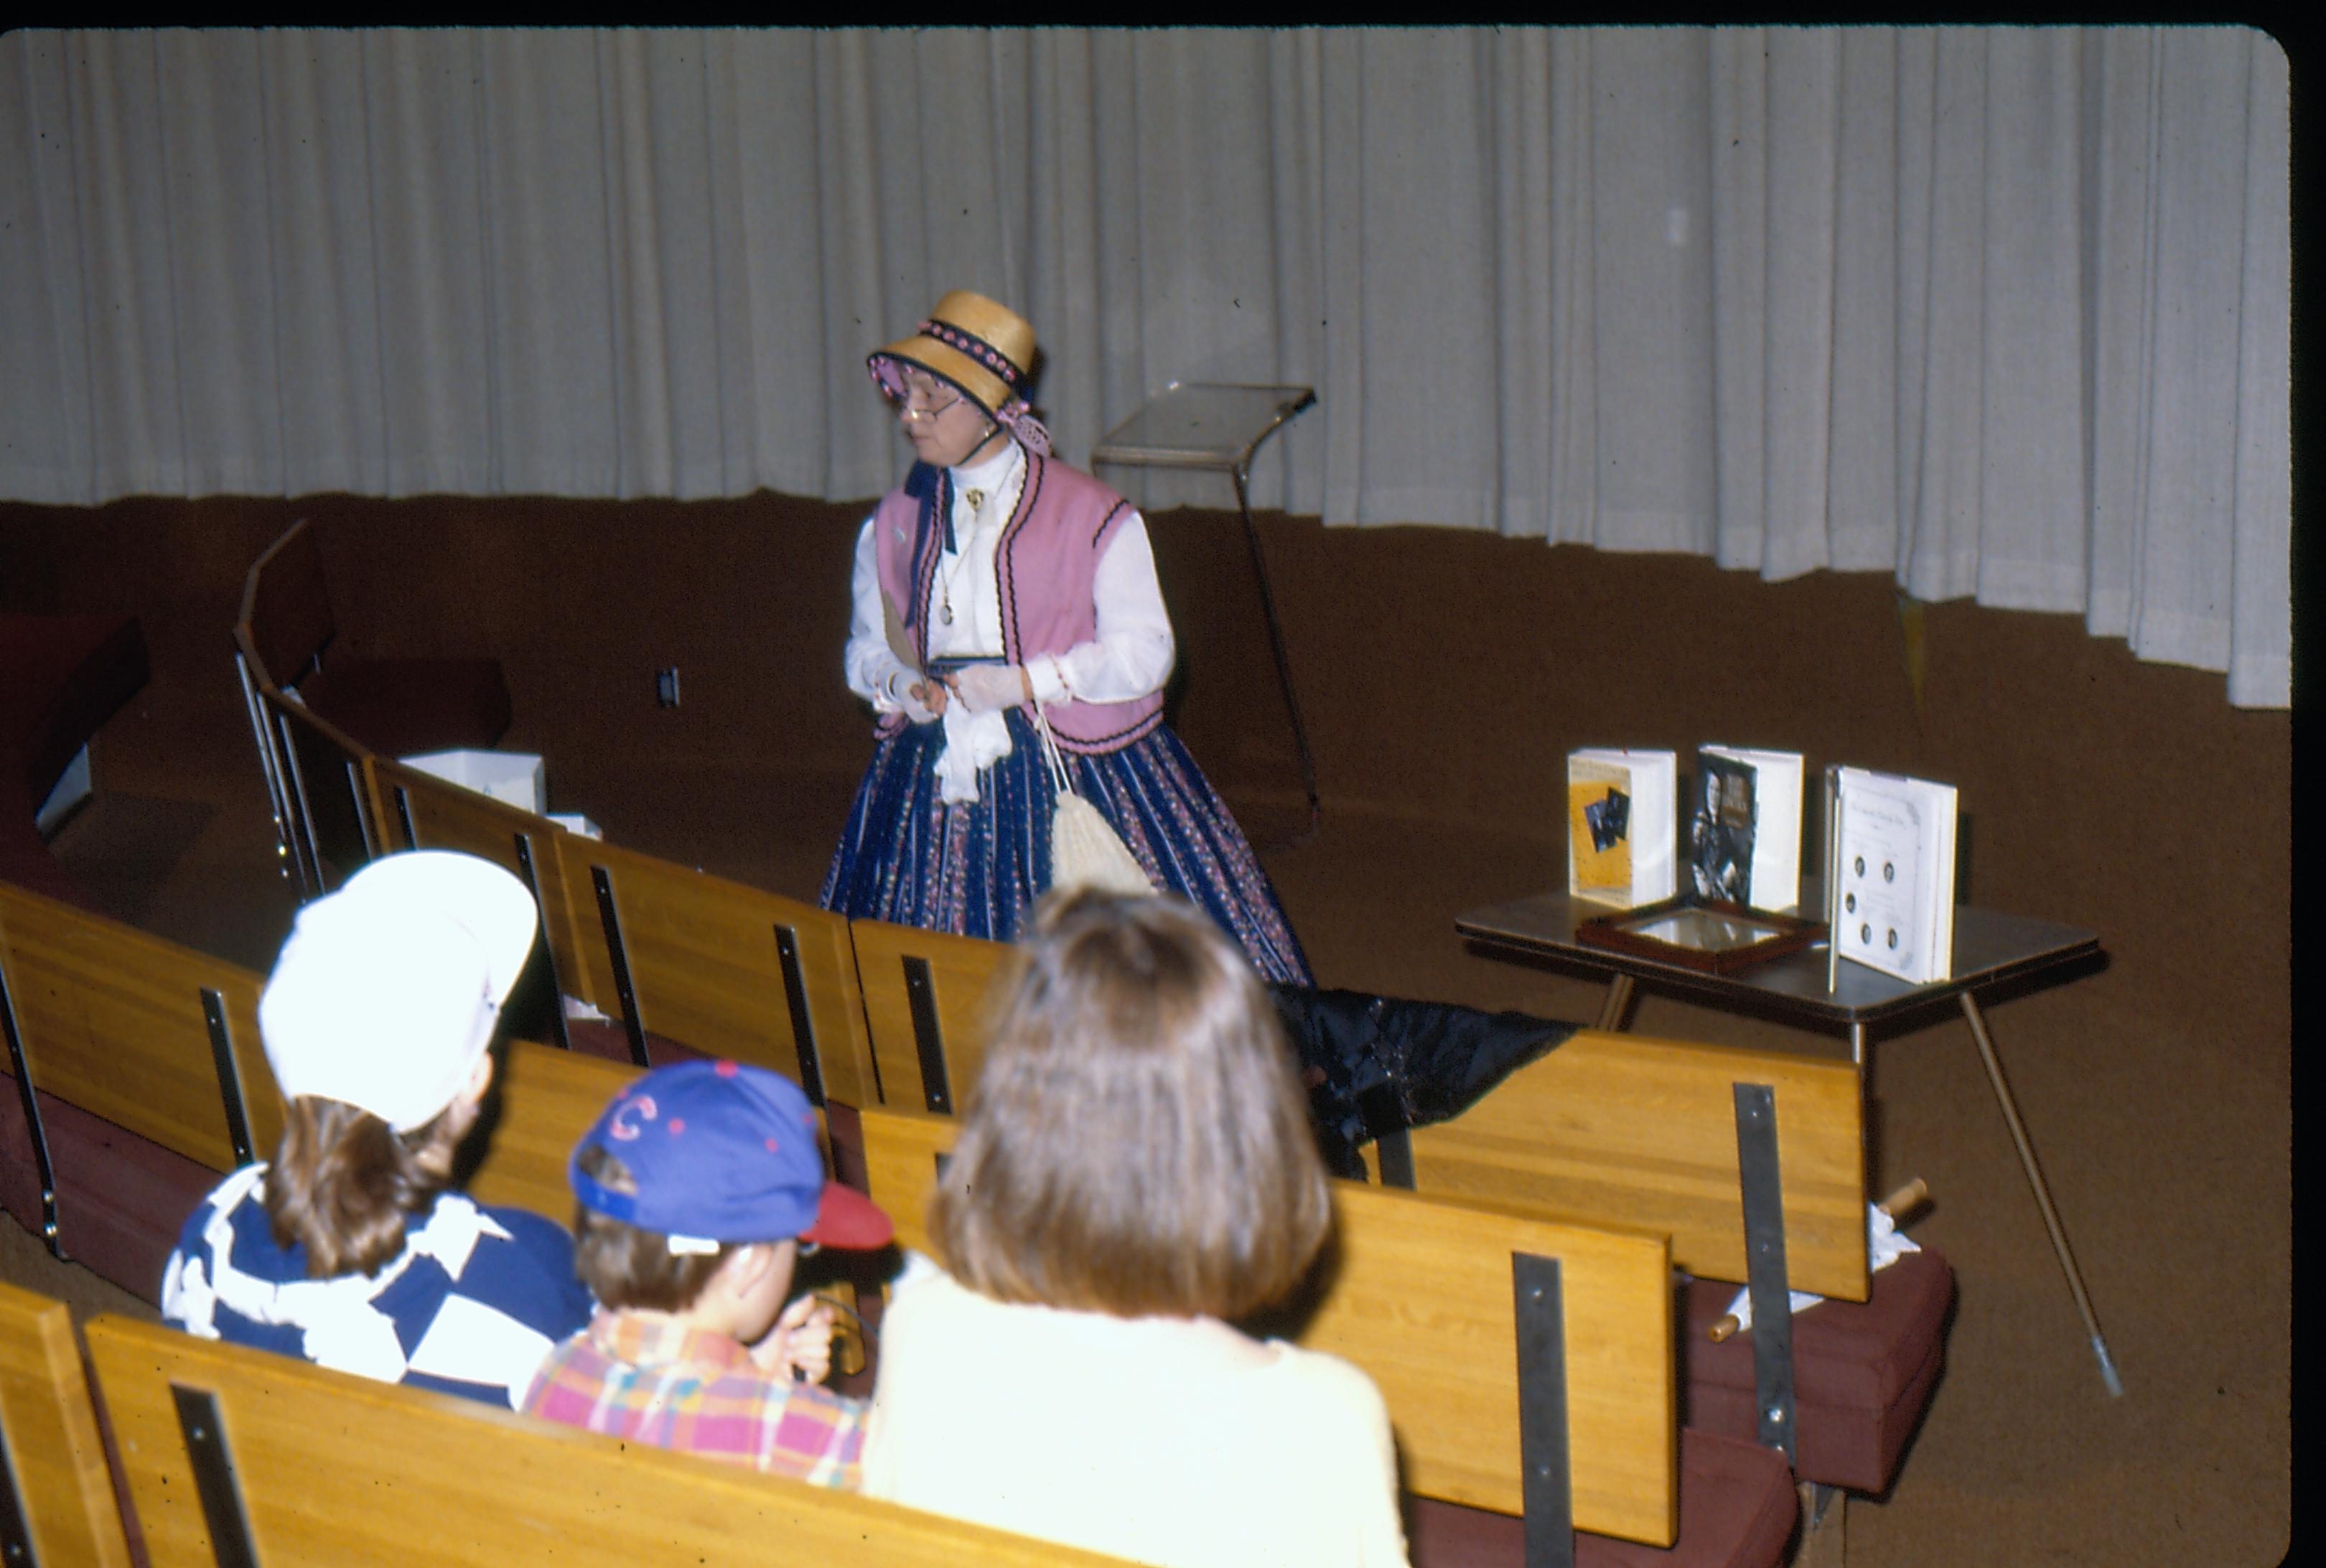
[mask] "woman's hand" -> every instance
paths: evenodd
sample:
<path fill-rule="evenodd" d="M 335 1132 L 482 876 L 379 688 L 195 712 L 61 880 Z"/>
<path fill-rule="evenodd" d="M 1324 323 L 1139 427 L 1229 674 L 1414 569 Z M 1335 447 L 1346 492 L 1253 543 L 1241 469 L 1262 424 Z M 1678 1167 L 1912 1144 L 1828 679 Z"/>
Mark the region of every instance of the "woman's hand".
<path fill-rule="evenodd" d="M 947 680 L 966 712 L 974 714 L 1000 710 L 1033 701 L 1031 681 L 1021 665 L 972 665 L 956 671 Z"/>
<path fill-rule="evenodd" d="M 899 683 L 906 675 L 918 673 L 899 669 L 888 676 L 883 690 L 888 699 L 898 706 L 909 721 L 916 724 L 929 723 L 941 717 L 948 698 L 947 689 L 936 677 L 924 677 L 900 688 Z"/>
<path fill-rule="evenodd" d="M 916 723 L 927 723 L 941 718 L 948 701 L 948 689 L 941 679 L 929 677 L 910 686 L 906 692 L 906 705 L 908 716 Z"/>
<path fill-rule="evenodd" d="M 813 1294 L 804 1294 L 788 1304 L 768 1333 L 750 1352 L 753 1361 L 763 1369 L 780 1377 L 822 1383 L 830 1372 L 835 1308 Z"/>

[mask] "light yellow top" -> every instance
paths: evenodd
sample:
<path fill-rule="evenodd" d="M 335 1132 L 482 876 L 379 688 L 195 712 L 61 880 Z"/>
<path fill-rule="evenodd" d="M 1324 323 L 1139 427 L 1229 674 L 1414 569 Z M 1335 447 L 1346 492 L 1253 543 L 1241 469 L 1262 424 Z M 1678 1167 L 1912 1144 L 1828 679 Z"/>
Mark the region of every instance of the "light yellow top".
<path fill-rule="evenodd" d="M 998 1302 L 975 1293 L 916 1255 L 882 1320 L 879 1376 L 868 1421 L 862 1474 L 868 1494 L 1149 1563 L 1280 1568 L 1405 1563 L 1393 1442 L 1384 1402 L 1364 1374 L 1339 1358 L 1251 1338 L 1212 1319 L 1135 1319 Z"/>

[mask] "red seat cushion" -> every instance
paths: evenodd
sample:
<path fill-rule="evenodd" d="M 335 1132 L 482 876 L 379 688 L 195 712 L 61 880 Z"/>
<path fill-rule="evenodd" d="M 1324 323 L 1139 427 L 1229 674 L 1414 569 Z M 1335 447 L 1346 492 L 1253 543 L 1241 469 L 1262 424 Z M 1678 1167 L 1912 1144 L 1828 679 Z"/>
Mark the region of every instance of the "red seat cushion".
<path fill-rule="evenodd" d="M 1577 1531 L 1575 1536 L 1577 1568 L 1772 1568 L 1782 1561 L 1798 1516 L 1798 1498 L 1782 1451 L 1709 1433 L 1685 1430 L 1681 1434 L 1679 1532 L 1674 1545 L 1667 1550 Z M 1518 1518 L 1429 1499 L 1409 1498 L 1405 1502 L 1409 1552 L 1414 1568 L 1517 1568 L 1523 1563 L 1523 1522 Z"/>
<path fill-rule="evenodd" d="M 489 749 L 507 732 L 511 717 L 510 700 L 498 660 L 488 658 L 366 658 L 342 653 L 326 658 L 323 667 L 298 684 L 298 695 L 313 711 L 374 751 L 395 758 L 452 749 Z"/>
<path fill-rule="evenodd" d="M 1890 1488 L 1943 1364 L 1944 1329 L 1953 1293 L 1953 1274 L 1940 1251 L 1927 1246 L 1872 1275 L 1870 1298 L 1862 1304 L 1830 1300 L 1795 1314 L 1792 1321 L 1796 1408 L 1796 1472 L 1801 1479 L 1879 1496 Z M 1752 1337 L 1745 1333 L 1714 1345 L 1707 1333 L 1735 1296 L 1735 1284 L 1696 1280 L 1685 1291 L 1683 1421 L 1692 1429 L 1753 1440 L 1758 1432 Z"/>
<path fill-rule="evenodd" d="M 158 1302 L 163 1268 L 185 1220 L 224 1174 L 197 1163 L 42 1092 L 39 1104 L 58 1185 L 59 1227 L 64 1250 L 71 1259 L 148 1302 Z M 14 1082 L 0 1076 L 0 1203 L 37 1235 L 42 1218 L 37 1171 Z"/>

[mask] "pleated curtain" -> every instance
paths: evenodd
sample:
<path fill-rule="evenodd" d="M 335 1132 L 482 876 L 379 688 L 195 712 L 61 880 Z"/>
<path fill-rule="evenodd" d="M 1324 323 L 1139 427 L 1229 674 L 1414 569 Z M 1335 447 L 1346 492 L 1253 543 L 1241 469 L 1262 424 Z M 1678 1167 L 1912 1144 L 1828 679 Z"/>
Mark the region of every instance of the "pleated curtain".
<path fill-rule="evenodd" d="M 904 458 L 861 364 L 954 286 L 1008 301 L 1037 322 L 1047 353 L 1038 401 L 1070 461 L 1172 379 L 1302 383 L 1319 401 L 1262 452 L 1253 499 L 1337 524 L 1442 523 L 1618 550 L 1690 551 L 1776 581 L 1817 569 L 1886 571 L 1914 597 L 2076 613 L 2145 657 L 2225 672 L 2233 704 L 2290 702 L 2289 126 L 2286 56 L 2249 28 L 1868 29 L 20 32 L 0 36 L 0 499 L 88 505 L 134 493 L 870 497 L 894 482 Z M 1224 481 L 1107 471 L 1145 505 L 1228 502 Z"/>

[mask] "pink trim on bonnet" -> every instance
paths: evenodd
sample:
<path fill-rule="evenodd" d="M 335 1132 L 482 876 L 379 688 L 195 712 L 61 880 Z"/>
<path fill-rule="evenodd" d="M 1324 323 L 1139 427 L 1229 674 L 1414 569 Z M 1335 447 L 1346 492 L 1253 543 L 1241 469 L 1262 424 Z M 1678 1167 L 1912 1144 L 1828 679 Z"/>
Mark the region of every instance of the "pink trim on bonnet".
<path fill-rule="evenodd" d="M 1022 400 L 1013 399 L 996 414 L 995 417 L 1017 440 L 1034 454 L 1046 457 L 1052 454 L 1053 445 L 1049 433 Z"/>

